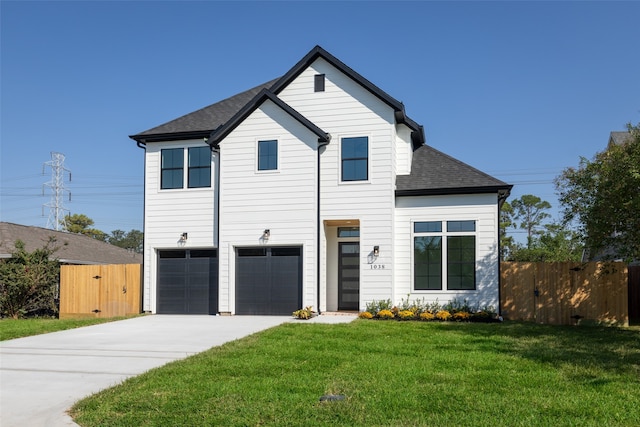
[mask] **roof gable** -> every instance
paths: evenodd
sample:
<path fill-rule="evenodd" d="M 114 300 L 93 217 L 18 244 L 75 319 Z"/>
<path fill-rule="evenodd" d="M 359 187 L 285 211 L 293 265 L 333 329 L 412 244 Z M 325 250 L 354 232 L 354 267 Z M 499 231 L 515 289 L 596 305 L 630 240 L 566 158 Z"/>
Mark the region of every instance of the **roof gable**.
<path fill-rule="evenodd" d="M 414 151 L 410 175 L 399 175 L 396 179 L 396 196 L 434 195 L 443 194 L 461 194 L 498 192 L 507 196 L 512 186 L 439 151 L 428 145 L 424 145 Z"/>
<path fill-rule="evenodd" d="M 388 94 L 324 49 L 317 45 L 285 74 L 271 86 L 270 91 L 277 95 L 315 61 L 320 57 L 353 80 L 375 96 L 383 102 L 390 106 L 395 112 L 395 118 L 398 123 L 404 124 L 412 130 L 411 138 L 415 149 L 416 149 L 425 142 L 423 127 L 405 115 L 404 104 L 399 101 Z"/>
<path fill-rule="evenodd" d="M 276 105 L 312 132 L 318 136 L 318 142 L 322 144 L 327 144 L 330 140 L 330 135 L 325 132 L 279 98 L 269 90 L 263 89 L 248 103 L 229 120 L 222 126 L 215 131 L 211 133 L 207 141 L 212 147 L 219 148 L 219 143 L 263 103 L 268 100 L 272 101 Z"/>

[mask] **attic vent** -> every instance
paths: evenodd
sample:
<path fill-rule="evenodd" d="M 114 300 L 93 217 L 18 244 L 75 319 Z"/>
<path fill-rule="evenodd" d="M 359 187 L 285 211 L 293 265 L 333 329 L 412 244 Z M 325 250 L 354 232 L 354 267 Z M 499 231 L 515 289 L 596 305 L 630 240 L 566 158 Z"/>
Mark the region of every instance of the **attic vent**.
<path fill-rule="evenodd" d="M 324 92 L 325 90 L 325 74 L 318 74 L 314 76 L 314 92 Z"/>

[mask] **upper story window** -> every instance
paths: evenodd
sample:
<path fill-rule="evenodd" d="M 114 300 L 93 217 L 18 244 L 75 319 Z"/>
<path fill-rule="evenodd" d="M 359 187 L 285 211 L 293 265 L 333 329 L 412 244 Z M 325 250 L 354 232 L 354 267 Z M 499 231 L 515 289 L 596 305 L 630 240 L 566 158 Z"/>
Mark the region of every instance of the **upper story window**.
<path fill-rule="evenodd" d="M 342 138 L 341 143 L 341 181 L 368 181 L 368 158 L 369 154 L 368 141 L 368 137 L 352 137 L 348 138 Z"/>
<path fill-rule="evenodd" d="M 183 189 L 186 178 L 188 188 L 202 188 L 211 186 L 211 152 L 209 147 L 191 147 L 187 149 L 181 148 L 161 149 L 161 189 Z M 187 157 L 187 169 L 185 172 L 185 154 Z"/>
<path fill-rule="evenodd" d="M 258 170 L 260 171 L 277 170 L 278 166 L 278 144 L 277 140 L 267 140 L 263 141 L 258 141 Z"/>
<path fill-rule="evenodd" d="M 177 148 L 175 149 L 165 149 L 161 150 L 161 189 L 170 189 L 183 188 L 184 162 L 184 152 L 183 148 Z"/>
<path fill-rule="evenodd" d="M 194 188 L 211 187 L 211 151 L 209 147 L 192 147 L 188 149 L 188 188 Z"/>
<path fill-rule="evenodd" d="M 325 74 L 316 74 L 314 77 L 314 92 L 324 92 L 325 90 Z"/>

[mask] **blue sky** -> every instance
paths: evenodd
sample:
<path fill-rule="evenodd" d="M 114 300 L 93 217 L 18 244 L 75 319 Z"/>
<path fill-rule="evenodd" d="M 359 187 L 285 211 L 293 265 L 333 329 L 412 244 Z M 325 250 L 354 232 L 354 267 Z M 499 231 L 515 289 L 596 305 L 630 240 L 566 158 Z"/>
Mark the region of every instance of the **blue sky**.
<path fill-rule="evenodd" d="M 513 198 L 532 193 L 554 204 L 552 215 L 557 216 L 557 202 L 552 181 L 564 168 L 577 165 L 581 155 L 589 158 L 606 146 L 610 131 L 625 129 L 626 123 L 640 123 L 640 61 L 637 24 L 640 19 L 640 2 L 190 2 L 0 1 L 1 31 L 0 220 L 29 225 L 46 226 L 51 192 L 42 185 L 51 180 L 50 168 L 43 174 L 43 164 L 51 159 L 51 152 L 62 152 L 73 179 L 65 184 L 72 196 L 64 202 L 71 213 L 87 214 L 101 231 L 143 229 L 143 151 L 128 137 L 280 76 L 318 43 L 403 104 L 409 116 L 425 127 L 427 144 L 514 185 Z"/>

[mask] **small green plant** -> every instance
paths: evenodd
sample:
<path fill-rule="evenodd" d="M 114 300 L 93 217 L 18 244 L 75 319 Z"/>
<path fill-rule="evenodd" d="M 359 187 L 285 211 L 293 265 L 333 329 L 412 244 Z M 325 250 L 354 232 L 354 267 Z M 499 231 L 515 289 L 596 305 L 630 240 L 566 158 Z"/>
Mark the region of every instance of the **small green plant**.
<path fill-rule="evenodd" d="M 362 319 L 372 319 L 374 315 L 367 311 L 366 311 L 358 313 L 360 314 L 357 316 Z"/>
<path fill-rule="evenodd" d="M 380 319 L 393 319 L 394 317 L 394 313 L 390 310 L 386 309 L 382 309 L 384 310 L 380 310 L 377 314 L 377 317 Z"/>
<path fill-rule="evenodd" d="M 366 304 L 366 311 L 373 314 L 375 317 L 381 310 L 391 310 L 392 306 L 392 303 L 390 299 L 382 300 L 378 301 L 374 300 Z"/>
<path fill-rule="evenodd" d="M 312 318 L 314 313 L 312 309 L 312 306 L 308 306 L 304 308 L 297 310 L 292 313 L 293 317 L 300 319 L 306 320 Z"/>

